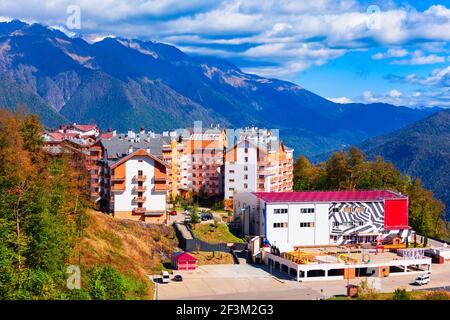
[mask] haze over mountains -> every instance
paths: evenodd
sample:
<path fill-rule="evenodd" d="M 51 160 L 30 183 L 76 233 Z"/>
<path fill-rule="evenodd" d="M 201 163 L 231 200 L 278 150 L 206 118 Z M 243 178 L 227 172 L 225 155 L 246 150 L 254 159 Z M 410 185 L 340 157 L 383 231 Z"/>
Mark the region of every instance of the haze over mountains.
<path fill-rule="evenodd" d="M 283 140 L 296 149 L 296 154 L 315 155 L 348 145 L 360 143 L 367 138 L 390 132 L 427 116 L 436 111 L 429 109 L 419 110 L 385 104 L 336 104 L 292 83 L 275 79 L 269 79 L 245 73 L 228 61 L 207 57 L 191 57 L 172 46 L 160 43 L 116 38 L 107 38 L 92 44 L 80 38 L 70 38 L 63 33 L 37 24 L 29 25 L 18 20 L 0 24 L 0 105 L 13 108 L 19 103 L 27 104 L 32 112 L 38 113 L 46 125 L 53 126 L 69 121 L 81 123 L 96 123 L 103 129 L 112 128 L 122 131 L 143 126 L 155 130 L 165 130 L 189 126 L 199 119 L 206 125 L 219 123 L 223 126 L 239 127 L 252 125 L 280 130 Z"/>

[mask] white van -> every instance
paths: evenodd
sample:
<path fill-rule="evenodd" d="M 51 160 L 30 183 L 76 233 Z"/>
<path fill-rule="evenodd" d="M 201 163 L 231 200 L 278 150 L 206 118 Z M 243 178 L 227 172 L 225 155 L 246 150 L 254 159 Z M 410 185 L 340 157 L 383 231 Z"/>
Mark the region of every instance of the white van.
<path fill-rule="evenodd" d="M 162 271 L 162 283 L 169 283 L 170 279 L 170 275 L 169 275 L 168 271 Z"/>
<path fill-rule="evenodd" d="M 427 275 L 423 275 L 419 276 L 416 278 L 414 283 L 417 285 L 424 285 L 429 283 L 430 281 L 430 277 L 427 273 Z"/>

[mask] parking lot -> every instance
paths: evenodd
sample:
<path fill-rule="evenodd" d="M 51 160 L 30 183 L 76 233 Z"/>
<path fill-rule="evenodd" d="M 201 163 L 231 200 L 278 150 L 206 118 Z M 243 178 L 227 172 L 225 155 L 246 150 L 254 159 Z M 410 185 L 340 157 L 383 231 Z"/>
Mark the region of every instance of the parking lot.
<path fill-rule="evenodd" d="M 262 300 L 289 299 L 316 299 L 323 296 L 342 295 L 346 293 L 347 280 L 340 280 L 309 282 L 302 283 L 290 280 L 284 274 L 277 272 L 272 276 L 264 266 L 243 265 L 214 265 L 200 266 L 194 271 L 177 271 L 174 273 L 183 275 L 183 282 L 176 282 L 172 281 L 168 284 L 158 284 L 158 299 L 216 299 L 233 300 L 258 299 Z M 430 284 L 419 287 L 410 285 L 414 280 L 414 276 L 408 275 L 395 276 L 384 278 L 375 278 L 380 286 L 379 291 L 384 292 L 392 292 L 397 288 L 402 287 L 408 290 L 438 287 L 450 285 L 450 263 L 442 265 L 433 265 Z M 351 284 L 358 284 L 363 278 L 349 280 Z"/>

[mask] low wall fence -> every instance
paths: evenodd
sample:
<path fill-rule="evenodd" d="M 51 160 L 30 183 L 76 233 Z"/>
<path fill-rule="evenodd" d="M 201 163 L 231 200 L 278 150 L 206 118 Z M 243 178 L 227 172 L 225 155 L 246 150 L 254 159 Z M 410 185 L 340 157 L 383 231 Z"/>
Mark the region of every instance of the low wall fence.
<path fill-rule="evenodd" d="M 175 223 L 174 226 L 177 238 L 178 238 L 180 248 L 187 252 L 198 251 L 213 251 L 230 252 L 230 248 L 227 243 L 220 243 L 214 244 L 203 241 L 195 237 L 190 226 L 187 225 L 181 226 L 177 223 Z M 232 249 L 240 251 L 241 250 L 245 250 L 247 246 L 247 243 L 234 243 Z M 187 229 L 192 236 L 192 239 L 186 239 L 179 229 L 184 227 Z"/>

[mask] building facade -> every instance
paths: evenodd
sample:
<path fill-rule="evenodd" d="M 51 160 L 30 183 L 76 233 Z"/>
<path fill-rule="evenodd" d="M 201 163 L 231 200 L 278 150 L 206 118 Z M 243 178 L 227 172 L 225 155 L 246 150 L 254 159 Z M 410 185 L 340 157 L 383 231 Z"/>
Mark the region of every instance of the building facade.
<path fill-rule="evenodd" d="M 282 251 L 289 251 L 302 246 L 338 245 L 352 243 L 367 243 L 398 235 L 404 240 L 409 236 L 411 231 L 408 225 L 408 197 L 391 191 L 375 190 L 373 191 L 342 191 L 320 192 L 266 192 L 240 193 L 235 195 L 234 204 L 234 216 L 240 221 L 245 234 L 259 236 L 265 239 L 269 244 L 277 247 Z"/>
<path fill-rule="evenodd" d="M 274 137 L 270 131 L 251 128 L 245 130 L 237 135 L 237 141 L 232 148 L 228 148 L 225 159 L 225 171 L 224 178 L 225 182 L 224 197 L 228 207 L 232 207 L 234 194 L 242 192 L 285 192 L 292 191 L 293 185 L 293 149 L 287 148 L 275 135 Z"/>

